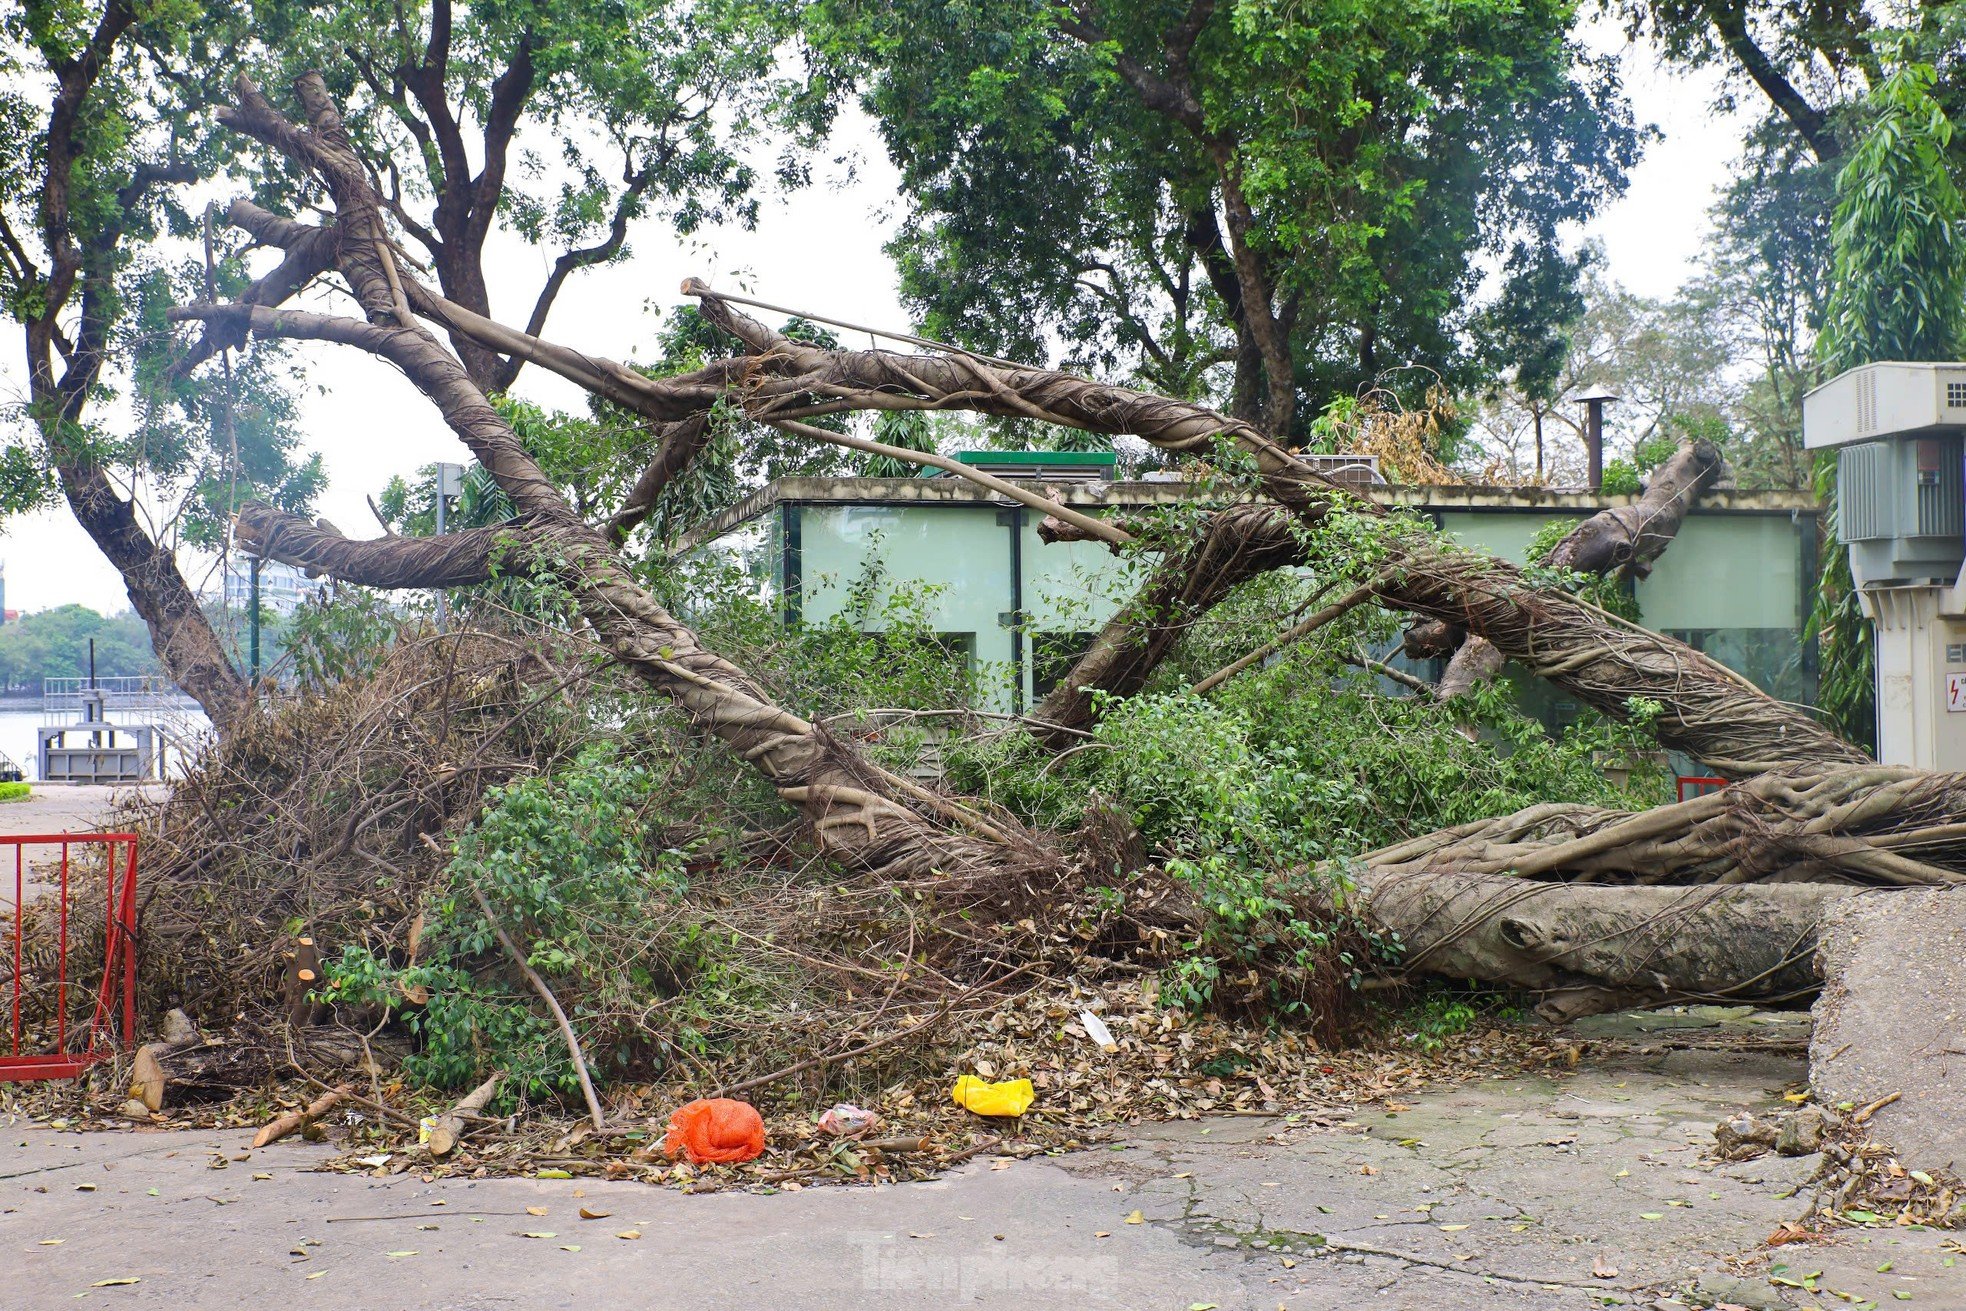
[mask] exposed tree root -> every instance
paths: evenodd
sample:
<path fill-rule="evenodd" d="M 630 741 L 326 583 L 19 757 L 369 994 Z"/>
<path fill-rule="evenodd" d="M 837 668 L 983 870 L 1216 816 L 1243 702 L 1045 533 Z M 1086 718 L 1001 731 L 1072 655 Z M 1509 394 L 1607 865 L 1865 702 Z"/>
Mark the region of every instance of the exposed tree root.
<path fill-rule="evenodd" d="M 1524 878 L 1651 884 L 1735 884 L 1760 881 L 1844 883 L 1874 886 L 1950 886 L 1966 882 L 1966 776 L 1875 766 L 1793 775 L 1763 775 L 1688 801 L 1635 813 L 1553 803 L 1415 838 L 1368 854 L 1361 863 L 1386 873 L 1452 870 L 1481 875 L 1511 873 Z"/>

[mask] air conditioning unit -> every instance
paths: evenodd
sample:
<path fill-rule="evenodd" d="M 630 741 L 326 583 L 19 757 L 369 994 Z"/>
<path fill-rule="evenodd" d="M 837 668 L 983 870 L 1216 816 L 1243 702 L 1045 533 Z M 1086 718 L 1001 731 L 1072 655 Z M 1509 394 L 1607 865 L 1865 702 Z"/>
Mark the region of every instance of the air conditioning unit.
<path fill-rule="evenodd" d="M 1838 452 L 1837 520 L 1863 610 L 1874 626 L 1879 761 L 1940 772 L 1966 769 L 1966 522 L 1966 363 L 1880 363 L 1846 371 L 1804 397 L 1804 447 Z"/>
<path fill-rule="evenodd" d="M 1838 451 L 1837 530 L 1851 549 L 1852 574 L 1859 587 L 1955 582 L 1966 554 L 1966 364 L 1886 363 L 1851 369 L 1810 392 L 1804 399 L 1804 444 L 1808 449 Z"/>

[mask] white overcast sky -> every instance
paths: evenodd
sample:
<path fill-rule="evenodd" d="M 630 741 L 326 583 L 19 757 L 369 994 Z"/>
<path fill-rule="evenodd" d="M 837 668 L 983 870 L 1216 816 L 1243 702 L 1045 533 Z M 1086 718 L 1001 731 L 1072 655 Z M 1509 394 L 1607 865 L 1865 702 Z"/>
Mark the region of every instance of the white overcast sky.
<path fill-rule="evenodd" d="M 683 243 L 652 225 L 635 236 L 631 260 L 571 281 L 553 312 L 547 335 L 573 346 L 616 358 L 633 356 L 688 274 L 774 302 L 861 323 L 906 327 L 891 266 L 881 249 L 898 215 L 897 179 L 864 117 L 843 119 L 841 142 L 860 156 L 850 183 L 843 169 L 789 198 L 767 200 L 755 231 L 712 230 Z M 1640 295 L 1668 296 L 1690 275 L 1708 230 L 1706 212 L 1742 144 L 1749 117 L 1714 113 L 1715 77 L 1659 68 L 1648 48 L 1628 46 L 1621 33 L 1600 22 L 1588 35 L 1598 49 L 1620 53 L 1627 87 L 1639 117 L 1664 133 L 1634 172 L 1627 196 L 1600 216 L 1583 235 L 1603 242 L 1610 276 Z M 353 536 L 377 531 L 363 497 L 378 492 L 391 476 L 431 462 L 467 458 L 428 405 L 392 370 L 357 352 L 318 344 L 307 348 L 309 392 L 301 409 L 304 438 L 325 457 L 330 482 L 319 511 Z M 0 524 L 0 559 L 6 566 L 6 606 L 32 611 L 76 601 L 108 613 L 128 608 L 121 581 L 62 508 Z M 496 251 L 490 265 L 496 316 L 519 322 L 545 273 L 547 255 L 513 243 Z M 585 402 L 575 389 L 528 367 L 518 389 L 539 402 L 573 407 Z M 17 348 L 9 345 L 0 360 L 0 387 L 19 394 Z M 185 560 L 195 579 L 211 563 Z"/>

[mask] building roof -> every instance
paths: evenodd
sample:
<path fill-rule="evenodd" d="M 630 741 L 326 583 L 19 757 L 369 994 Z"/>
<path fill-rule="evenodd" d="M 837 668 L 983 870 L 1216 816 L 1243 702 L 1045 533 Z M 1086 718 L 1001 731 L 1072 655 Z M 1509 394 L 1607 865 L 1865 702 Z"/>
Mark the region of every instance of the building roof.
<path fill-rule="evenodd" d="M 1011 505 L 1012 501 L 970 481 L 954 478 L 876 478 L 808 477 L 778 479 L 683 536 L 675 549 L 678 554 L 719 538 L 781 505 Z M 1372 499 L 1383 505 L 1435 511 L 1516 512 L 1587 515 L 1606 508 L 1631 504 L 1637 497 L 1531 487 L 1474 485 L 1388 486 L 1372 487 Z M 1067 506 L 1080 509 L 1153 507 L 1220 500 L 1219 489 L 1184 481 L 1047 481 L 1010 479 Z M 1750 491 L 1722 489 L 1704 494 L 1693 513 L 1817 514 L 1819 507 L 1813 495 L 1804 491 Z"/>

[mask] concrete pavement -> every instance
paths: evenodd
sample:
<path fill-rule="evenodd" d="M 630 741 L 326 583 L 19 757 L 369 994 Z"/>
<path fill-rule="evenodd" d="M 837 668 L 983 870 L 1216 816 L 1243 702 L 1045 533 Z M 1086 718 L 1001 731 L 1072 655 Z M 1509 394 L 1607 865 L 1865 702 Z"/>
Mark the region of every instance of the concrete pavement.
<path fill-rule="evenodd" d="M 1739 1105 L 1768 1106 L 1803 1076 L 1799 1057 L 1678 1051 L 1591 1061 L 1578 1071 L 1483 1081 L 1360 1112 L 1351 1127 L 1319 1128 L 1261 1117 L 1140 1126 L 1125 1143 L 1054 1159 L 973 1162 L 933 1183 L 693 1196 L 634 1183 L 349 1177 L 308 1171 L 323 1149 L 297 1143 L 244 1155 L 244 1131 L 67 1134 L 16 1122 L 0 1139 L 0 1311 L 76 1306 L 411 1311 L 485 1307 L 578 1308 L 1219 1308 L 1223 1311 L 1480 1308 L 1564 1309 L 1652 1303 L 1665 1292 L 1705 1289 L 1687 1305 L 1966 1307 L 1966 1273 L 1946 1264 L 1960 1247 L 1939 1233 L 1851 1229 L 1830 1243 L 1767 1249 L 1766 1236 L 1805 1209 L 1808 1195 L 1781 1196 L 1809 1175 L 1816 1157 L 1719 1165 L 1701 1159 L 1715 1120 Z M 582 1221 L 581 1205 L 611 1214 Z"/>

